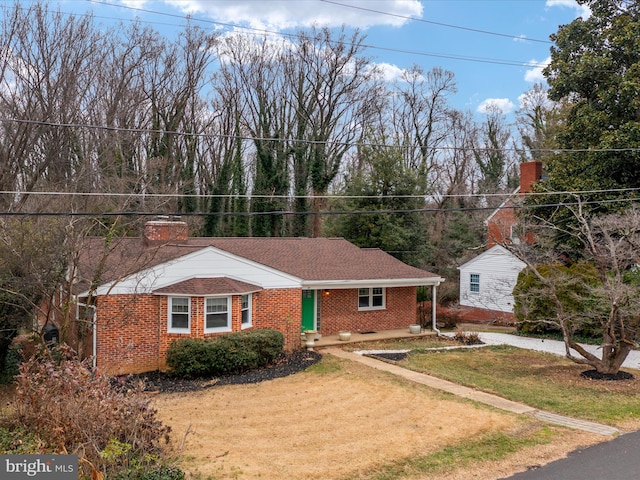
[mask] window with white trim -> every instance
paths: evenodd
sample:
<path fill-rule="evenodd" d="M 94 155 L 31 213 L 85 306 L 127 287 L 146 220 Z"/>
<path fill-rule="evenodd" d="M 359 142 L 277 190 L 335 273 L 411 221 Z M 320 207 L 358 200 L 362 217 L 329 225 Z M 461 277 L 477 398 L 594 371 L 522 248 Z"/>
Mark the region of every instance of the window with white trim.
<path fill-rule="evenodd" d="M 212 298 L 206 298 L 205 305 L 205 332 L 220 331 L 231 331 L 231 318 L 230 297 L 214 297 Z"/>
<path fill-rule="evenodd" d="M 169 297 L 168 306 L 168 333 L 190 333 L 190 297 Z"/>
<path fill-rule="evenodd" d="M 251 294 L 241 295 L 241 324 L 242 328 L 246 328 L 252 326 L 252 317 L 251 313 L 252 305 L 252 298 Z"/>
<path fill-rule="evenodd" d="M 358 310 L 366 310 L 385 309 L 385 289 L 382 287 L 376 287 L 372 288 L 358 288 Z"/>
<path fill-rule="evenodd" d="M 470 274 L 470 292 L 473 293 L 479 293 L 480 291 L 480 274 L 472 274 L 474 273 Z"/>

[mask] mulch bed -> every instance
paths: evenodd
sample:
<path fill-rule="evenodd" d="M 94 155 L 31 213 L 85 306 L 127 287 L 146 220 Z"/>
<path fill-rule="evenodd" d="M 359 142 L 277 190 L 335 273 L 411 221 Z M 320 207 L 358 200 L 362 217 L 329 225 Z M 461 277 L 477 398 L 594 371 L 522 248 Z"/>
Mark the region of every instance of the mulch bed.
<path fill-rule="evenodd" d="M 129 375 L 117 378 L 118 386 L 137 386 L 142 382 L 144 391 L 149 392 L 166 393 L 189 392 L 217 386 L 228 385 L 251 384 L 288 376 L 302 371 L 321 360 L 322 356 L 315 351 L 299 350 L 289 354 L 285 354 L 274 364 L 257 370 L 245 372 L 240 374 L 201 378 L 187 379 L 175 377 L 167 373 L 158 371 L 135 375 Z"/>
<path fill-rule="evenodd" d="M 609 374 L 601 373 L 594 369 L 594 370 L 583 371 L 580 375 L 585 378 L 593 380 L 603 380 L 612 381 L 629 380 L 633 380 L 634 376 L 627 372 L 619 371 L 615 374 Z"/>
<path fill-rule="evenodd" d="M 399 353 L 385 353 L 377 352 L 379 353 L 371 354 L 366 355 L 374 358 L 378 358 L 395 362 L 400 361 L 401 361 L 407 358 L 408 354 L 407 352 Z"/>

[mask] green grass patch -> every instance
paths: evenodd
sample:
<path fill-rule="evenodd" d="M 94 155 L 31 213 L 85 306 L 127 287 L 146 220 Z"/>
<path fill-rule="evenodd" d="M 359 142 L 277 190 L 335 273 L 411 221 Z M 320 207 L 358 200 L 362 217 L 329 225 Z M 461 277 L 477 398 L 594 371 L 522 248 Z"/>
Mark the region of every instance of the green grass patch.
<path fill-rule="evenodd" d="M 314 364 L 307 368 L 306 371 L 321 375 L 325 375 L 334 373 L 342 370 L 342 365 L 340 359 L 332 356 L 324 356 L 321 361 Z"/>
<path fill-rule="evenodd" d="M 413 370 L 431 374 L 456 383 L 476 388 L 541 409 L 561 414 L 614 425 L 624 420 L 640 417 L 640 380 L 624 381 L 595 381 L 582 378 L 579 373 L 589 368 L 574 363 L 562 357 L 505 346 L 433 352 L 424 351 L 414 352 L 401 364 Z M 636 377 L 640 377 L 640 372 L 634 372 Z"/>
<path fill-rule="evenodd" d="M 511 434 L 504 432 L 498 432 L 486 435 L 459 443 L 432 454 L 407 458 L 397 461 L 358 475 L 358 479 L 377 480 L 393 480 L 405 478 L 415 478 L 450 472 L 484 461 L 498 461 L 526 447 L 547 444 L 561 433 L 551 427 L 544 426 L 521 434 Z"/>

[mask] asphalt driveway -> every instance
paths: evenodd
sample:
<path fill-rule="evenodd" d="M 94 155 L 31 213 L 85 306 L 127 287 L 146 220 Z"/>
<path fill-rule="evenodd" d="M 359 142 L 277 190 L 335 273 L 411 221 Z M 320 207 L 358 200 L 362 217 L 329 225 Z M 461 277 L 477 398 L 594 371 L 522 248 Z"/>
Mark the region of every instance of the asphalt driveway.
<path fill-rule="evenodd" d="M 622 435 L 610 441 L 598 444 L 587 448 L 574 451 L 566 458 L 552 462 L 542 467 L 517 474 L 502 480 L 623 480 L 637 478 L 640 467 L 640 431 Z"/>

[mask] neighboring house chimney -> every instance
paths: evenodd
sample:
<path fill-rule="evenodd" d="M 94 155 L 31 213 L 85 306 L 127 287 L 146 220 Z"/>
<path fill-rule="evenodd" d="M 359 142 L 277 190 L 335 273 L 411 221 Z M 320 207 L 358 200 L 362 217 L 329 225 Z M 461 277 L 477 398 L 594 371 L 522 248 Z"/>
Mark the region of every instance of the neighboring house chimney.
<path fill-rule="evenodd" d="M 146 222 L 144 229 L 144 241 L 146 245 L 171 242 L 185 242 L 188 238 L 188 226 L 186 222 L 166 218 L 168 219 L 160 219 Z"/>
<path fill-rule="evenodd" d="M 538 161 L 530 161 L 532 162 L 520 163 L 520 193 L 522 194 L 530 192 L 532 188 L 532 185 L 538 181 L 542 178 L 542 162 Z"/>
<path fill-rule="evenodd" d="M 517 228 L 518 220 L 515 210 L 511 208 L 499 208 L 486 220 L 487 230 L 487 247 L 490 248 L 497 244 L 512 243 L 517 243 L 521 241 Z M 542 179 L 542 162 L 538 161 L 532 161 L 520 164 L 520 187 L 519 192 L 521 196 L 531 191 L 533 184 Z M 525 234 L 524 241 L 531 242 L 530 234 Z M 501 207 L 514 203 L 509 198 Z"/>

